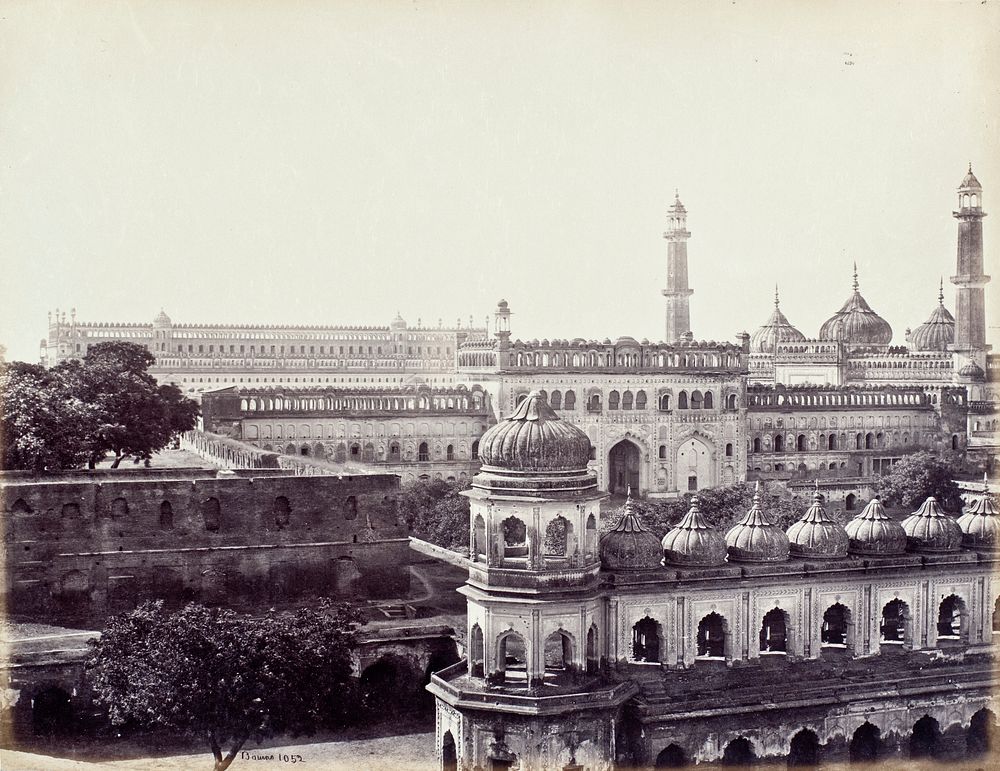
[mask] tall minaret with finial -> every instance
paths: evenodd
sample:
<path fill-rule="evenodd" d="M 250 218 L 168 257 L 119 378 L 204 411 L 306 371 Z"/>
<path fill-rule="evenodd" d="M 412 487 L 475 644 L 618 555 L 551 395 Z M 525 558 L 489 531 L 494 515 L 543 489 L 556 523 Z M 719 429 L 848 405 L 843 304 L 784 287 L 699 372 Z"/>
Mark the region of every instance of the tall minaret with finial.
<path fill-rule="evenodd" d="M 959 209 L 952 214 L 959 221 L 957 247 L 957 271 L 950 281 L 956 286 L 955 337 L 952 349 L 966 358 L 983 359 L 987 348 L 985 334 L 985 305 L 984 288 L 991 278 L 983 273 L 983 239 L 982 220 L 985 215 L 982 209 L 982 187 L 972 171 L 970 162 L 968 172 L 958 189 Z M 978 361 L 981 367 L 985 361 Z"/>
<path fill-rule="evenodd" d="M 673 342 L 679 340 L 691 330 L 689 304 L 689 298 L 693 291 L 688 284 L 687 242 L 691 234 L 686 228 L 686 210 L 679 199 L 679 194 L 675 190 L 675 200 L 668 212 L 668 230 L 663 234 L 668 243 L 667 260 L 667 286 L 662 292 L 666 299 L 666 313 L 665 342 Z"/>

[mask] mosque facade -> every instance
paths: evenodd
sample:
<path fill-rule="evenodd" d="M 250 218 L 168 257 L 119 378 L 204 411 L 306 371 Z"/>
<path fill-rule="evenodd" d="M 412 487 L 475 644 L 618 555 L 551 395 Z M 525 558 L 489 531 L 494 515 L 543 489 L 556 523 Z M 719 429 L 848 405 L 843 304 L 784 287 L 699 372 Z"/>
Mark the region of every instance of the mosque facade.
<path fill-rule="evenodd" d="M 437 702 L 436 746 L 443 769 L 609 769 L 617 767 L 677 767 L 696 762 L 748 763 L 765 758 L 812 766 L 821 761 L 965 756 L 981 750 L 997 723 L 991 655 L 1000 636 L 1000 586 L 995 575 L 1000 518 L 988 494 L 980 495 L 957 520 L 931 499 L 900 523 L 874 498 L 844 526 L 830 516 L 818 487 L 802 517 L 785 532 L 773 523 L 757 495 L 743 518 L 717 531 L 697 503 L 661 540 L 642 526 L 629 496 L 608 532 L 598 535 L 600 492 L 597 475 L 589 466 L 590 440 L 585 430 L 562 419 L 539 390 L 531 392 L 510 416 L 483 434 L 480 446 L 481 471 L 472 480 L 468 572 L 467 658 L 432 676 L 429 688 Z"/>

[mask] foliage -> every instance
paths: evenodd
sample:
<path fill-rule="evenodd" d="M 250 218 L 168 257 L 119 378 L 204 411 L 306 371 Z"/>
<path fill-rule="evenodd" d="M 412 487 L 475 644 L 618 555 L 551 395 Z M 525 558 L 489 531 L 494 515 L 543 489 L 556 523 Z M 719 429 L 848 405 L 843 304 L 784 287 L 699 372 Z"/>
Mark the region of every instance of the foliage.
<path fill-rule="evenodd" d="M 132 343 L 116 341 L 96 344 L 90 348 L 84 360 L 63 362 L 49 371 L 40 366 L 15 362 L 5 366 L 0 375 L 0 406 L 3 416 L 3 467 L 39 471 L 77 467 L 87 461 L 92 468 L 109 450 L 115 454 L 115 468 L 128 456 L 142 462 L 167 445 L 179 434 L 195 427 L 199 408 L 174 385 L 158 385 L 147 369 L 156 360 L 144 347 Z"/>
<path fill-rule="evenodd" d="M 699 491 L 695 494 L 685 494 L 683 498 L 668 500 L 661 499 L 633 500 L 640 521 L 659 538 L 677 524 L 690 507 L 692 497 L 697 496 L 700 510 L 707 524 L 723 533 L 736 524 L 751 507 L 755 488 L 752 483 L 739 483 Z M 762 487 L 760 504 L 762 509 L 775 524 L 785 529 L 802 516 L 809 505 L 808 501 L 798 496 L 783 494 Z M 606 526 L 614 526 L 612 521 Z"/>
<path fill-rule="evenodd" d="M 36 471 L 78 467 L 89 458 L 89 438 L 97 420 L 97 409 L 66 390 L 60 375 L 39 365 L 14 362 L 3 367 L 0 373 L 0 433 L 1 462 L 3 468 Z"/>
<path fill-rule="evenodd" d="M 933 496 L 946 511 L 957 512 L 963 508 L 959 489 L 954 480 L 959 470 L 954 461 L 946 457 L 940 457 L 929 451 L 920 451 L 903 457 L 892 468 L 889 473 L 879 477 L 875 485 L 876 495 L 888 506 L 901 506 L 911 510 L 918 508 L 928 497 Z"/>
<path fill-rule="evenodd" d="M 364 621 L 360 611 L 348 605 L 335 605 L 324 599 L 318 606 L 256 618 L 194 604 L 167 614 L 161 601 L 144 603 L 136 610 L 111 618 L 100 639 L 91 642 L 93 652 L 86 669 L 98 703 L 107 707 L 112 724 L 164 729 L 208 740 L 215 760 L 215 771 L 226 769 L 249 738 L 258 742 L 276 734 L 302 735 L 314 732 L 332 713 L 343 717 L 353 705 L 350 652 L 356 629 Z"/>
<path fill-rule="evenodd" d="M 463 490 L 468 489 L 468 485 L 437 480 L 428 481 L 418 480 L 402 486 L 399 506 L 407 526 L 414 536 L 449 549 L 467 549 L 470 537 L 469 527 L 470 509 L 468 498 L 459 494 Z"/>

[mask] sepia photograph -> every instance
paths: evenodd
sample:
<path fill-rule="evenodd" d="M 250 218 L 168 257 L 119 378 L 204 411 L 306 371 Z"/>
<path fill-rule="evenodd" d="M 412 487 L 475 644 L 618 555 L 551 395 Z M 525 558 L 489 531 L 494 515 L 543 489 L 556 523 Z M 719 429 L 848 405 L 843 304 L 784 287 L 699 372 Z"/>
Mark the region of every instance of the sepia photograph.
<path fill-rule="evenodd" d="M 479 0 L 0 0 L 0 544 L 0 769 L 15 771 L 623 771 L 726 768 L 991 771 L 1000 765 L 1000 302 L 990 274 L 1000 275 L 1000 6 L 992 0 L 760 0 Z"/>

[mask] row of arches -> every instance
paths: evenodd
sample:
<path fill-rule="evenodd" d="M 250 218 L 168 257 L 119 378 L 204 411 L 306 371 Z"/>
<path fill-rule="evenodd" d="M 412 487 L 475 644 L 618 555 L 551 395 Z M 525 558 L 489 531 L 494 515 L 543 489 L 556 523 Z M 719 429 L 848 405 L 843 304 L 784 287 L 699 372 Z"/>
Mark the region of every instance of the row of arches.
<path fill-rule="evenodd" d="M 583 670 L 591 674 L 599 669 L 599 629 L 592 623 L 587 632 L 585 647 L 581 657 L 574 634 L 561 628 L 554 631 L 546 637 L 539 652 L 533 652 L 522 634 L 512 629 L 502 632 L 496 639 L 491 651 L 487 651 L 484 634 L 479 624 L 475 623 L 470 630 L 469 643 L 469 670 L 472 677 L 484 678 L 494 683 L 501 683 L 508 687 L 526 687 L 547 683 L 557 684 L 568 675 Z"/>
<path fill-rule="evenodd" d="M 676 368 L 736 368 L 740 366 L 740 354 L 736 352 L 729 353 L 717 352 L 686 353 L 621 351 L 617 352 L 592 350 L 586 352 L 528 351 L 515 349 L 510 353 L 510 364 L 515 367 L 535 369 L 540 367 L 589 369 L 622 367 L 667 369 Z"/>
<path fill-rule="evenodd" d="M 486 430 L 486 423 L 477 421 L 404 423 L 365 422 L 326 424 L 288 424 L 251 421 L 242 422 L 243 438 L 250 440 L 265 439 L 288 439 L 345 440 L 365 438 L 413 438 L 419 436 L 432 437 L 456 437 L 479 436 Z"/>
<path fill-rule="evenodd" d="M 470 393 L 458 393 L 450 395 L 439 395 L 433 394 L 413 396 L 401 395 L 333 395 L 311 396 L 253 396 L 240 398 L 240 412 L 268 411 L 281 412 L 313 411 L 334 412 L 377 411 L 400 412 L 406 411 L 483 410 L 485 406 L 485 395 L 477 390 Z"/>
<path fill-rule="evenodd" d="M 901 745 L 908 757 L 915 760 L 954 758 L 957 753 L 970 758 L 980 758 L 996 747 L 997 729 L 997 718 L 994 712 L 986 707 L 973 713 L 968 727 L 953 726 L 943 732 L 938 720 L 927 713 L 914 722 L 908 736 L 902 737 Z M 889 745 L 878 726 L 866 720 L 851 733 L 849 741 L 845 736 L 846 753 L 851 763 L 871 764 L 897 753 L 895 743 Z M 826 761 L 835 759 L 843 753 L 843 744 L 824 748 L 816 731 L 804 726 L 794 733 L 789 740 L 786 760 L 789 767 L 815 767 Z M 727 743 L 719 761 L 721 766 L 752 766 L 765 759 L 750 737 L 740 736 Z M 654 768 L 686 768 L 694 761 L 680 744 L 672 742 L 658 752 L 654 762 Z M 946 734 L 953 734 L 951 743 L 958 746 L 958 752 L 946 748 Z M 771 763 L 778 758 L 768 754 L 766 760 Z M 833 753 L 834 758 L 824 756 Z"/>
<path fill-rule="evenodd" d="M 390 463 L 445 461 L 476 461 L 479 449 L 479 440 L 474 440 L 470 447 L 463 445 L 449 444 L 442 446 L 424 441 L 413 447 L 406 446 L 399 442 L 390 442 L 387 447 L 377 447 L 372 443 L 339 443 L 330 448 L 321 442 L 300 444 L 290 443 L 284 446 L 264 443 L 261 448 L 264 452 L 275 452 L 330 461 L 337 463 L 355 462 L 360 463 Z"/>
<path fill-rule="evenodd" d="M 748 453 L 774 452 L 805 452 L 828 451 L 867 450 L 890 448 L 896 446 L 908 446 L 911 442 L 910 432 L 880 432 L 856 433 L 853 437 L 845 432 L 814 435 L 777 433 L 755 436 L 748 444 Z M 916 443 L 918 434 L 914 434 L 913 438 Z"/>
<path fill-rule="evenodd" d="M 695 660 L 727 660 L 734 657 L 729 620 L 716 610 L 699 620 L 695 640 Z M 910 649 L 913 645 L 913 629 L 909 605 L 901 599 L 894 599 L 883 606 L 879 620 L 879 643 L 881 647 Z M 792 654 L 793 628 L 787 610 L 775 607 L 762 616 L 757 636 L 758 655 Z M 969 642 L 969 616 L 966 602 L 953 593 L 939 603 L 936 624 L 936 638 L 939 646 Z M 855 642 L 853 615 L 848 607 L 836 602 L 824 611 L 819 632 L 820 648 L 843 649 L 853 653 Z M 645 616 L 633 625 L 631 659 L 636 662 L 661 663 L 662 626 L 655 618 Z M 1000 598 L 997 598 L 993 615 L 993 633 L 1000 633 Z"/>
<path fill-rule="evenodd" d="M 922 391 L 912 390 L 889 390 L 881 389 L 870 392 L 854 390 L 808 391 L 799 392 L 776 389 L 766 386 L 754 386 L 748 389 L 747 398 L 748 407 L 800 406 L 825 406 L 836 407 L 859 406 L 900 406 L 904 405 L 923 406 L 929 403 L 928 395 Z"/>

